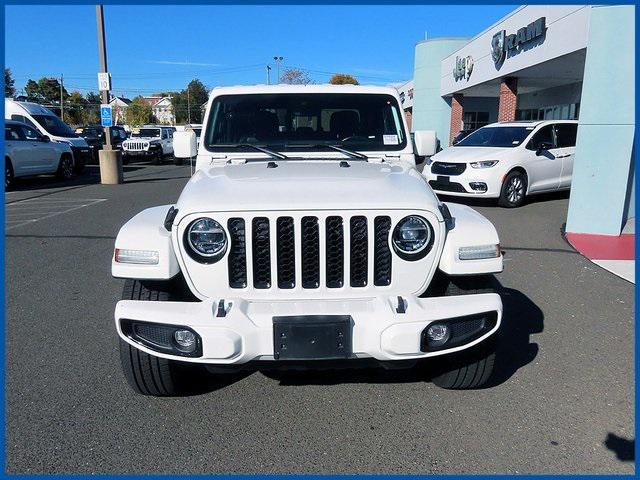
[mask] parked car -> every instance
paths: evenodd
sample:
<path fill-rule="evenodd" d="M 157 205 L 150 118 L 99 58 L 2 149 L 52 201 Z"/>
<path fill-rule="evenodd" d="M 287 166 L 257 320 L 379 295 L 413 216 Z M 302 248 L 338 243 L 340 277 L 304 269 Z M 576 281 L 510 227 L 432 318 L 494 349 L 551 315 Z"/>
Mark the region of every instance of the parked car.
<path fill-rule="evenodd" d="M 175 127 L 156 126 L 146 126 L 132 132 L 131 137 L 122 142 L 123 158 L 123 163 L 126 164 L 133 158 L 151 158 L 157 163 L 161 162 L 164 156 L 173 155 L 173 134 L 175 131 Z"/>
<path fill-rule="evenodd" d="M 100 125 L 89 125 L 82 127 L 76 128 L 75 132 L 83 138 L 84 138 L 91 150 L 92 154 L 91 156 L 94 162 L 98 161 L 98 151 L 103 148 L 105 144 L 105 129 Z M 113 126 L 111 129 L 111 144 L 113 149 L 121 149 L 122 142 L 128 138 L 127 133 L 122 126 Z"/>
<path fill-rule="evenodd" d="M 21 122 L 5 120 L 5 141 L 4 145 L 5 157 L 5 191 L 12 190 L 16 178 L 44 174 L 56 173 L 61 179 L 70 179 L 73 175 L 73 156 L 71 148 L 66 142 L 52 141 L 49 136 L 43 134 L 31 126 Z"/>
<path fill-rule="evenodd" d="M 70 146 L 73 156 L 73 167 L 75 172 L 81 172 L 84 168 L 85 164 L 89 162 L 91 154 L 90 149 L 86 141 L 75 133 L 72 129 L 50 110 L 36 103 L 16 101 L 9 99 L 5 99 L 5 120 L 12 120 L 24 123 L 34 128 L 54 141 L 66 143 Z"/>
<path fill-rule="evenodd" d="M 526 121 L 495 123 L 481 128 L 454 145 L 439 152 L 431 158 L 430 165 L 424 168 L 423 173 L 431 186 L 437 193 L 455 196 L 497 198 L 500 206 L 507 207 L 517 207 L 522 205 L 527 195 L 569 189 L 571 184 L 578 121 L 564 120 L 548 120 L 544 121 Z"/>
<path fill-rule="evenodd" d="M 467 206 L 441 203 L 415 168 L 414 152 L 396 88 L 345 85 L 263 86 L 214 88 L 205 113 L 205 135 L 196 152 L 194 132 L 176 132 L 177 153 L 182 159 L 197 155 L 197 169 L 175 204 L 148 208 L 130 219 L 118 232 L 112 262 L 112 276 L 125 279 L 123 295 L 115 310 L 115 327 L 120 338 L 121 364 L 132 389 L 146 395 L 178 395 L 203 367 L 218 375 L 240 368 L 330 367 L 333 360 L 357 366 L 363 358 L 405 368 L 427 358 L 435 370 L 434 383 L 446 388 L 475 388 L 487 383 L 494 365 L 494 338 L 502 319 L 502 303 L 492 274 L 503 270 L 498 235 L 491 222 Z M 436 145 L 435 132 L 416 131 L 415 152 L 422 157 L 434 154 Z"/>

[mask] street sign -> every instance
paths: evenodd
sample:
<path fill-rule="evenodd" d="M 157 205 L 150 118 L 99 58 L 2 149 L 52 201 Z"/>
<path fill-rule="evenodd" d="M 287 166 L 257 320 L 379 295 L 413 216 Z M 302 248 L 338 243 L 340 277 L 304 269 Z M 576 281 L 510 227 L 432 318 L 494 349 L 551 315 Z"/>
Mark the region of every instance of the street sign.
<path fill-rule="evenodd" d="M 112 115 L 112 109 L 111 105 L 108 105 L 102 104 L 100 108 L 101 121 L 101 125 L 104 127 L 109 127 L 113 126 Z"/>
<path fill-rule="evenodd" d="M 111 81 L 110 74 L 106 72 L 101 72 L 99 73 L 98 74 L 98 79 L 99 91 L 107 91 L 111 90 Z"/>

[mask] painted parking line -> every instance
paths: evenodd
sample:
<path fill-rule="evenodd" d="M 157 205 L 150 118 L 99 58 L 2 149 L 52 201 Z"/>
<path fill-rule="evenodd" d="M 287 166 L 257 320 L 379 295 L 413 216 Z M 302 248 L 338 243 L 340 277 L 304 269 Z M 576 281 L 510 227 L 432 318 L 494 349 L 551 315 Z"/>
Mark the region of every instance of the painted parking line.
<path fill-rule="evenodd" d="M 46 219 L 84 208 L 107 200 L 108 199 L 52 199 L 48 200 L 40 199 L 18 201 L 6 205 L 5 214 L 5 231 Z"/>

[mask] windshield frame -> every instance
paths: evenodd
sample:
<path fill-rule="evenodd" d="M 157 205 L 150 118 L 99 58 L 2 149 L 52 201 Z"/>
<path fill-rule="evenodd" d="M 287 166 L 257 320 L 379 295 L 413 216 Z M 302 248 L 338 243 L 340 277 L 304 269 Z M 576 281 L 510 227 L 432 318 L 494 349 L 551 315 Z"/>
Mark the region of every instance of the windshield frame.
<path fill-rule="evenodd" d="M 469 134 L 453 146 L 462 148 L 466 147 L 487 148 L 516 148 L 527 144 L 529 138 L 536 130 L 536 126 L 526 125 L 519 126 L 515 125 L 501 126 L 497 125 L 482 127 Z M 470 140 L 474 141 L 474 137 L 479 137 L 490 130 L 518 130 L 526 134 L 521 137 L 518 143 L 514 143 L 506 144 L 466 144 L 464 143 Z M 513 138 L 518 139 L 514 134 Z"/>
<path fill-rule="evenodd" d="M 259 147 L 267 148 L 276 152 L 301 153 L 302 157 L 288 155 L 290 159 L 297 158 L 305 158 L 307 153 L 318 154 L 331 152 L 331 145 L 338 145 L 345 149 L 361 152 L 387 152 L 395 154 L 402 152 L 409 146 L 405 115 L 396 97 L 388 93 L 380 92 L 372 92 L 354 93 L 348 92 L 340 93 L 328 91 L 326 92 L 297 92 L 277 93 L 265 92 L 240 94 L 236 93 L 223 94 L 212 98 L 207 114 L 206 123 L 202 126 L 201 146 L 207 153 L 220 154 L 239 154 L 254 153 L 251 148 L 234 147 L 231 143 L 210 144 L 207 139 L 216 119 L 216 103 L 232 97 L 271 96 L 277 97 L 298 96 L 320 97 L 325 96 L 350 96 L 363 97 L 367 96 L 384 97 L 391 107 L 392 119 L 397 128 L 396 135 L 401 136 L 401 140 L 396 144 L 383 145 L 379 143 L 370 146 L 363 142 L 346 142 L 342 143 L 334 139 L 302 139 L 288 138 L 264 141 L 253 144 Z M 331 110 L 331 106 L 327 106 L 326 110 Z M 388 135 L 383 131 L 380 135 Z M 313 149 L 309 147 L 318 147 Z"/>

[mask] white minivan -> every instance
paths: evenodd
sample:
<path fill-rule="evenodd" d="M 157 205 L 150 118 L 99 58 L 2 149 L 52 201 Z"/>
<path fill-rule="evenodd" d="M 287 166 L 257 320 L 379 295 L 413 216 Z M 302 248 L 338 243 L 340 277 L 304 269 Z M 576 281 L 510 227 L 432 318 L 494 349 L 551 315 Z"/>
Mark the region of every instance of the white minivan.
<path fill-rule="evenodd" d="M 90 161 L 91 155 L 91 151 L 87 143 L 84 138 L 80 137 L 77 133 L 50 110 L 36 103 L 17 101 L 10 99 L 5 99 L 5 120 L 12 120 L 24 123 L 34 128 L 42 134 L 48 136 L 52 141 L 68 144 L 72 150 L 74 171 L 81 172 L 86 164 Z"/>
<path fill-rule="evenodd" d="M 549 120 L 545 121 L 522 121 L 494 123 L 476 130 L 456 144 L 439 152 L 430 158 L 422 173 L 436 193 L 454 196 L 497 198 L 499 205 L 506 207 L 517 207 L 523 204 L 526 195 L 569 189 L 571 184 L 577 129 L 577 120 Z"/>

